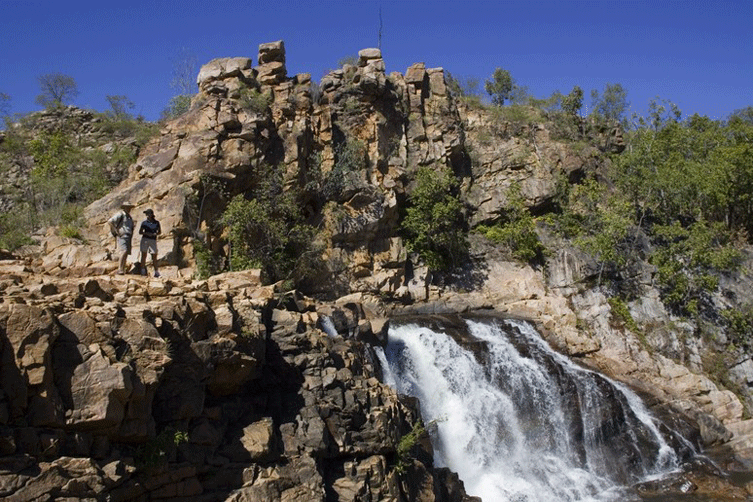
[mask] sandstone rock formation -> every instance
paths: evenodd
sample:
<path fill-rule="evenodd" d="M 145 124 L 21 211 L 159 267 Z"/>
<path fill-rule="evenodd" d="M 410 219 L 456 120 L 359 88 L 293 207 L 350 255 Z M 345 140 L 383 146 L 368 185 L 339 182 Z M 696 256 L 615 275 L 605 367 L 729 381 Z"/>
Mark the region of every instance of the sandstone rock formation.
<path fill-rule="evenodd" d="M 261 44 L 255 65 L 246 57 L 216 59 L 203 66 L 197 78 L 198 91 L 187 114 L 163 125 L 160 136 L 146 145 L 120 185 L 86 209 L 82 240 L 62 237 L 52 228 L 33 246 L 0 257 L 0 495 L 10 500 L 86 499 L 95 500 L 375 500 L 470 501 L 454 473 L 433 467 L 429 442 L 416 448 L 407 476 L 394 472 L 397 441 L 417 422 L 420 407 L 383 384 L 369 344 L 383 344 L 390 315 L 488 310 L 534 320 L 554 348 L 642 392 L 656 411 L 679 417 L 699 430 L 706 446 L 733 448 L 738 461 L 753 460 L 753 424 L 744 418 L 753 399 L 734 394 L 702 374 L 701 345 L 685 346 L 682 337 L 694 329 L 664 310 L 647 269 L 642 271 L 641 292 L 628 308 L 647 334 L 644 339 L 618 322 L 603 291 L 594 285 L 598 272 L 587 254 L 560 242 L 543 269 L 515 262 L 472 235 L 472 254 L 463 276 L 444 284 L 408 252 L 399 231 L 399 211 L 413 188 L 414 173 L 422 165 L 449 165 L 462 182 L 461 193 L 472 225 L 496 221 L 505 209 L 510 186 L 516 184 L 529 207 L 544 208 L 555 198 L 558 179 L 573 179 L 603 167 L 597 150 L 622 148 L 618 130 L 600 131 L 605 141 L 579 151 L 557 140 L 541 124 L 514 125 L 467 106 L 450 92 L 442 69 L 415 63 L 404 73 L 387 74 L 379 49 L 360 50 L 358 62 L 333 71 L 316 84 L 309 74 L 287 75 L 284 43 Z M 198 281 L 196 254 L 200 244 L 226 260 L 230 249 L 218 219 L 232 197 L 259 186 L 266 164 L 282 169 L 286 187 L 303 188 L 336 169 L 347 146 L 357 145 L 364 161 L 344 175 L 341 189 L 325 202 L 312 195 L 303 202 L 319 227 L 325 267 L 309 298 L 278 285 L 262 286 L 259 270 L 223 273 Z M 151 206 L 166 232 L 159 240 L 163 278 L 114 277 L 113 242 L 103 223 L 126 199 L 136 204 L 134 215 Z M 753 381 L 753 361 L 741 357 L 734 374 L 747 384 Z M 325 331 L 324 316 L 331 320 L 339 335 Z"/>

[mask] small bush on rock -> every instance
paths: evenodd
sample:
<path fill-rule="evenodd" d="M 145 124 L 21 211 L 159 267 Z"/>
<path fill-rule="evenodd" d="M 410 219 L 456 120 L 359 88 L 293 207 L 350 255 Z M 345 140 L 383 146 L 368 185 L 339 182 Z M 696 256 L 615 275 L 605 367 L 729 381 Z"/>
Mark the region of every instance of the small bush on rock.
<path fill-rule="evenodd" d="M 436 270 L 449 270 L 458 265 L 467 254 L 468 247 L 465 229 L 465 222 L 461 202 L 453 192 L 457 184 L 456 180 L 450 168 L 446 166 L 431 165 L 419 168 L 415 177 L 416 184 L 408 199 L 408 206 L 402 226 L 410 250 L 419 254 L 429 268 Z"/>
<path fill-rule="evenodd" d="M 481 225 L 476 229 L 492 242 L 507 247 L 515 258 L 527 262 L 543 262 L 546 253 L 546 249 L 541 242 L 536 231 L 536 221 L 526 207 L 518 187 L 513 186 L 508 196 L 508 203 L 502 221 L 497 224 L 489 226 Z"/>
<path fill-rule="evenodd" d="M 290 278 L 296 283 L 302 282 L 314 273 L 319 255 L 314 245 L 315 228 L 305 222 L 293 190 L 283 190 L 281 173 L 277 169 L 265 166 L 260 176 L 261 183 L 249 194 L 239 194 L 232 199 L 222 216 L 220 221 L 227 229 L 230 246 L 230 269 L 241 270 L 252 268 L 261 268 L 263 282 L 271 283 Z"/>

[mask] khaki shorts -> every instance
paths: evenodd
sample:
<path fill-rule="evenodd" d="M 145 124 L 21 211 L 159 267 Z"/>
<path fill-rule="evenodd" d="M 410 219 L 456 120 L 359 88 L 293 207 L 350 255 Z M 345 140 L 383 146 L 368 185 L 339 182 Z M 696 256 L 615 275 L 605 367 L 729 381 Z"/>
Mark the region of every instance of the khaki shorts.
<path fill-rule="evenodd" d="M 127 235 L 123 236 L 117 236 L 117 247 L 120 252 L 129 254 L 131 253 L 132 239 L 132 235 Z"/>
<path fill-rule="evenodd" d="M 157 246 L 157 240 L 148 238 L 142 238 L 140 244 L 140 249 L 141 253 L 146 253 L 155 255 L 158 253 Z"/>

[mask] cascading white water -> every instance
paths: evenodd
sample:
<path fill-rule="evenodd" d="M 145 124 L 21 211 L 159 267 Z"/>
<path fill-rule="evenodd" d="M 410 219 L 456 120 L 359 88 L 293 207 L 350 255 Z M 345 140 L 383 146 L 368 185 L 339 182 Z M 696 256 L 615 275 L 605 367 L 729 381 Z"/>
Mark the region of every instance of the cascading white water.
<path fill-rule="evenodd" d="M 424 422 L 437 424 L 432 436 L 436 463 L 456 471 L 464 482 L 467 493 L 481 497 L 484 502 L 614 501 L 627 499 L 624 484 L 657 476 L 678 468 L 678 456 L 661 435 L 654 421 L 637 396 L 625 387 L 578 366 L 550 349 L 529 324 L 513 320 L 475 321 L 467 320 L 468 333 L 478 347 L 483 346 L 483 352 L 467 350 L 448 335 L 415 325 L 390 327 L 388 347 L 380 355 L 387 382 L 400 392 L 419 398 Z"/>
<path fill-rule="evenodd" d="M 338 334 L 334 323 L 330 317 L 324 314 L 321 318 L 321 323 L 322 329 L 326 334 L 332 338 L 338 337 Z"/>

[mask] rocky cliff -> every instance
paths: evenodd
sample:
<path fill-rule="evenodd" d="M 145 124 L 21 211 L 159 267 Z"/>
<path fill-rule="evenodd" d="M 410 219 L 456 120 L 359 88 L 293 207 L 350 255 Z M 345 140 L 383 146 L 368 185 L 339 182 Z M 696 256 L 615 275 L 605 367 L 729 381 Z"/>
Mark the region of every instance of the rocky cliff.
<path fill-rule="evenodd" d="M 313 84 L 309 74 L 287 76 L 283 42 L 260 45 L 256 67 L 250 58 L 221 58 L 207 63 L 198 74 L 198 90 L 189 112 L 164 126 L 159 137 L 147 144 L 118 187 L 86 209 L 82 239 L 62 238 L 52 228 L 36 244 L 0 259 L 0 447 L 0 493 L 9 500 L 91 499 L 112 500 L 200 499 L 205 500 L 469 500 L 455 474 L 432 466 L 430 445 L 424 435 L 406 458 L 398 446 L 419 418 L 419 406 L 382 384 L 371 346 L 383 343 L 391 315 L 489 310 L 533 320 L 556 349 L 642 392 L 658 412 L 694 423 L 706 448 L 722 448 L 730 467 L 751 461 L 748 395 L 733 394 L 702 373 L 701 357 L 714 346 L 692 337 L 695 327 L 665 310 L 647 267 L 639 275 L 640 294 L 627 307 L 646 336 L 637 336 L 614 316 L 592 259 L 571 244 L 541 233 L 555 251 L 540 268 L 517 262 L 472 233 L 470 260 L 458 276 L 438 277 L 407 250 L 399 229 L 401 210 L 414 187 L 414 175 L 421 166 L 449 166 L 456 175 L 470 226 L 495 221 L 504 211 L 514 184 L 528 207 L 541 211 L 554 202 L 558 183 L 599 171 L 608 160 L 600 152 L 622 148 L 619 129 L 603 129 L 576 147 L 556 140 L 544 124 L 507 121 L 465 104 L 450 92 L 444 71 L 417 63 L 403 73 L 386 74 L 380 50 L 363 49 L 357 65 L 346 65 Z M 264 182 L 265 165 L 280 169 L 286 189 L 300 189 L 309 220 L 317 226 L 323 266 L 304 296 L 284 282 L 263 286 L 259 270 L 198 277 L 199 250 L 207 247 L 216 259 L 226 263 L 232 251 L 219 219 L 232 197 L 258 189 Z M 166 232 L 159 241 L 163 277 L 113 276 L 112 240 L 103 223 L 125 200 L 136 204 L 135 214 L 152 207 Z M 306 188 L 341 167 L 347 146 L 359 144 L 358 168 L 342 171 L 337 191 L 324 199 Z M 745 291 L 750 281 L 748 266 L 722 286 L 716 302 L 726 305 L 723 290 Z M 730 374 L 746 388 L 753 378 L 751 359 L 742 355 Z"/>

